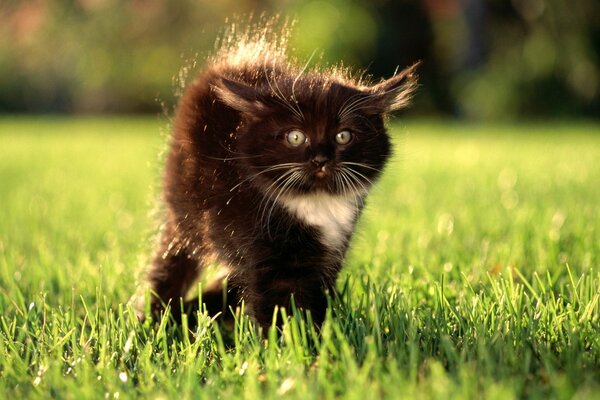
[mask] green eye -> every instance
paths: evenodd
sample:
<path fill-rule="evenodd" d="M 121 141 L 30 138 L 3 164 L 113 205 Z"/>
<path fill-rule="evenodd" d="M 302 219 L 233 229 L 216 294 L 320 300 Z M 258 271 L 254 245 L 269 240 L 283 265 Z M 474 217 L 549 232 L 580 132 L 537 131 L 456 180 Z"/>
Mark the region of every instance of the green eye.
<path fill-rule="evenodd" d="M 301 145 L 306 142 L 306 137 L 304 133 L 298 130 L 293 130 L 289 132 L 288 132 L 286 136 L 286 138 L 288 142 L 291 146 L 296 147 Z"/>
<path fill-rule="evenodd" d="M 352 135 L 348 130 L 344 130 L 336 134 L 335 139 L 337 143 L 344 145 L 349 143 L 352 139 Z"/>

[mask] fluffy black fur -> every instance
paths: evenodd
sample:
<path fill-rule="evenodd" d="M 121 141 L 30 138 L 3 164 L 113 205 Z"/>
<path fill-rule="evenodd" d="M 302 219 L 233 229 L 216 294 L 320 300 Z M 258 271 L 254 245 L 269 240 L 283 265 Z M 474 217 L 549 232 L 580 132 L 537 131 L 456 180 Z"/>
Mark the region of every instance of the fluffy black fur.
<path fill-rule="evenodd" d="M 333 289 L 366 194 L 381 172 L 391 153 L 390 143 L 384 124 L 386 114 L 405 107 L 417 84 L 413 66 L 378 84 L 372 84 L 353 78 L 341 68 L 318 69 L 302 67 L 286 57 L 283 43 L 260 34 L 237 38 L 217 52 L 186 90 L 176 112 L 164 178 L 165 224 L 148 281 L 154 294 L 150 307 L 158 314 L 171 301 L 175 313 L 179 311 L 179 302 L 207 265 L 217 263 L 227 270 L 228 304 L 233 305 L 244 299 L 249 314 L 263 327 L 270 326 L 275 306 L 289 307 L 292 296 L 297 306 L 310 311 L 315 322 L 323 322 L 326 306 L 325 292 Z M 224 311 L 221 282 L 217 280 L 204 292 L 203 299 L 210 313 Z"/>

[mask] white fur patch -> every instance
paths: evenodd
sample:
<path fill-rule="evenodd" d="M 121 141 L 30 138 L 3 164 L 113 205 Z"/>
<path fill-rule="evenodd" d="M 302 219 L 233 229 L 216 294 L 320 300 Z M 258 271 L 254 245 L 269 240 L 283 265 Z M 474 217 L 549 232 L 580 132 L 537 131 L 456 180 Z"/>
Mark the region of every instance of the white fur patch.
<path fill-rule="evenodd" d="M 351 233 L 356 217 L 357 211 L 357 207 L 354 201 L 345 197 L 332 195 L 323 193 L 314 194 L 287 196 L 279 200 L 284 207 L 291 213 L 299 219 L 307 224 L 318 228 L 323 236 L 324 244 L 334 250 L 340 249 L 347 237 Z"/>

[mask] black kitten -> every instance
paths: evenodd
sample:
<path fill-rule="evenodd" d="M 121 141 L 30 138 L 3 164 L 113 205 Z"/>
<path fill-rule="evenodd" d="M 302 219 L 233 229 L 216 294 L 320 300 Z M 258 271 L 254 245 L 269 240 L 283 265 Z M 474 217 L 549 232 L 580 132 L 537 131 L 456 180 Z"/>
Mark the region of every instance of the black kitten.
<path fill-rule="evenodd" d="M 405 107 L 416 86 L 413 66 L 380 83 L 371 85 L 351 77 L 339 67 L 322 70 L 301 68 L 286 59 L 283 43 L 257 36 L 252 39 L 244 38 L 223 47 L 184 92 L 175 118 L 164 180 L 164 199 L 166 203 L 166 219 L 161 241 L 148 278 L 154 294 L 150 307 L 157 313 L 170 301 L 175 313 L 180 311 L 179 302 L 207 265 L 217 263 L 227 270 L 228 302 L 231 306 L 244 299 L 249 314 L 264 328 L 271 324 L 275 306 L 289 307 L 292 296 L 297 306 L 310 311 L 315 322 L 321 323 L 325 315 L 327 291 L 333 288 L 365 197 L 382 170 L 391 153 L 390 142 L 384 126 L 385 114 Z M 226 309 L 220 280 L 203 293 L 203 300 L 212 314 Z"/>

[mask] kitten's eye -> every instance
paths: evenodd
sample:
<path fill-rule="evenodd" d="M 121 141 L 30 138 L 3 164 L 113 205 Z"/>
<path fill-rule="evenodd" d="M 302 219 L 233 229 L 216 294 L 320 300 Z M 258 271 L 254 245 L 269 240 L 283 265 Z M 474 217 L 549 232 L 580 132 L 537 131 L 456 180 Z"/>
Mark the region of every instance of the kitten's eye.
<path fill-rule="evenodd" d="M 335 139 L 337 143 L 344 145 L 350 143 L 353 137 L 350 131 L 346 130 L 344 130 L 336 134 Z"/>
<path fill-rule="evenodd" d="M 301 145 L 306 142 L 306 137 L 304 133 L 298 130 L 293 130 L 289 132 L 288 132 L 286 136 L 286 138 L 288 142 L 291 146 L 296 147 Z"/>

